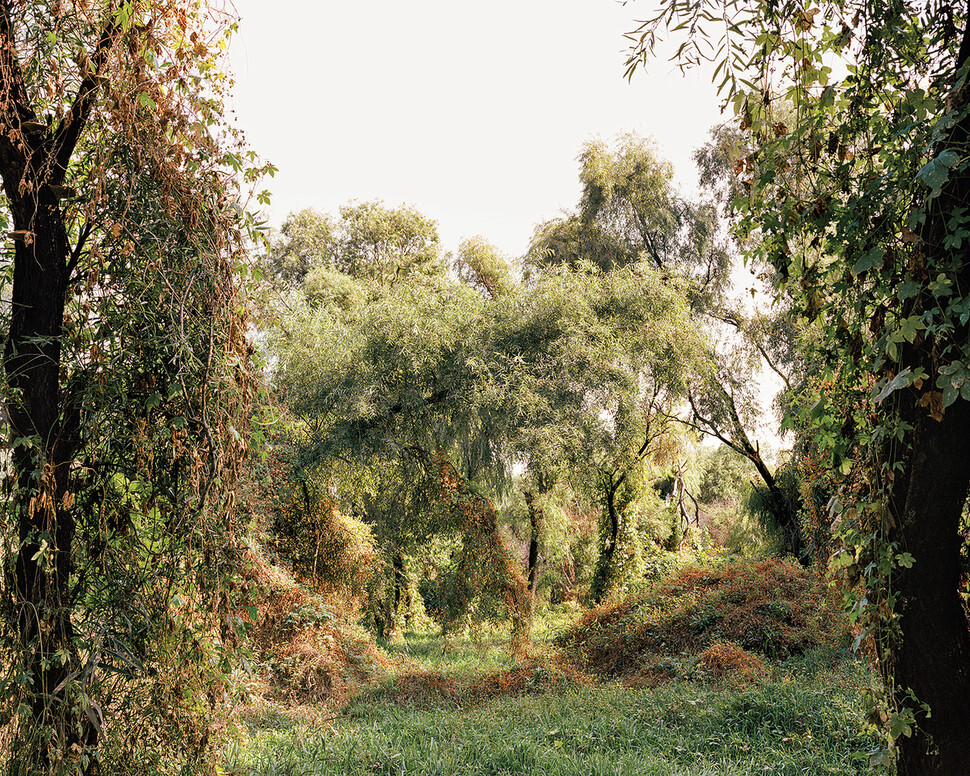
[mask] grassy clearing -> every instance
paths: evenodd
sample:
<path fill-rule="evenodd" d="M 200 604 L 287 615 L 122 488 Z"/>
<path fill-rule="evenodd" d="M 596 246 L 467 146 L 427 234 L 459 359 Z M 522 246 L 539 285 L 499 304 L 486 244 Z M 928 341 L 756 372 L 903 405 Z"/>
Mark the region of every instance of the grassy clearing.
<path fill-rule="evenodd" d="M 510 668 L 512 663 L 509 651 L 509 627 L 482 625 L 477 628 L 449 638 L 444 638 L 436 631 L 407 632 L 403 643 L 380 644 L 388 656 L 398 661 L 396 674 L 410 673 L 417 669 L 422 671 L 469 677 Z M 533 647 L 539 649 L 559 638 L 571 628 L 583 611 L 577 603 L 543 607 L 537 613 L 532 632 Z"/>
<path fill-rule="evenodd" d="M 485 630 L 446 640 L 430 633 L 409 633 L 405 644 L 383 645 L 382 670 L 361 683 L 353 696 L 296 709 L 272 702 L 252 707 L 239 718 L 240 735 L 227 746 L 226 773 L 235 776 L 372 776 L 384 774 L 498 774 L 685 776 L 777 774 L 865 774 L 874 742 L 864 736 L 860 691 L 872 681 L 864 665 L 846 659 L 846 625 L 829 606 L 829 591 L 800 569 L 773 560 L 761 563 L 684 569 L 636 597 L 586 613 L 562 607 L 543 611 L 534 631 L 536 650 L 526 663 L 510 663 L 507 629 Z"/>
<path fill-rule="evenodd" d="M 327 730 L 296 724 L 251 729 L 243 745 L 236 744 L 227 754 L 231 772 L 243 776 L 278 776 L 406 774 L 543 774 L 703 776 L 715 774 L 866 774 L 871 742 L 860 736 L 861 719 L 858 692 L 868 679 L 863 668 L 849 661 L 833 666 L 809 656 L 792 661 L 770 681 L 744 688 L 678 680 L 654 688 L 632 689 L 615 683 L 565 691 L 562 695 L 498 696 L 476 708 L 413 708 L 391 703 L 354 706 Z"/>

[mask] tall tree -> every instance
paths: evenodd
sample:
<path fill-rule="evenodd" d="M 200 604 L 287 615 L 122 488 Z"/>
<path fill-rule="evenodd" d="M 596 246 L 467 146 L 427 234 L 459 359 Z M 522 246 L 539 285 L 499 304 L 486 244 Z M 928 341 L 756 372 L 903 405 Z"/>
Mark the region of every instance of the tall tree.
<path fill-rule="evenodd" d="M 644 259 L 660 270 L 690 277 L 694 281 L 696 294 L 715 292 L 724 286 L 729 268 L 729 256 L 719 235 L 715 208 L 711 203 L 690 201 L 679 194 L 674 186 L 672 165 L 660 156 L 653 142 L 633 133 L 618 138 L 612 146 L 601 140 L 587 142 L 580 154 L 581 199 L 574 213 L 538 226 L 526 259 L 533 270 L 551 266 L 575 266 L 586 261 L 605 271 L 611 271 Z"/>
<path fill-rule="evenodd" d="M 641 463 L 653 453 L 656 441 L 664 432 L 667 415 L 686 392 L 686 379 L 700 350 L 695 328 L 690 325 L 688 304 L 680 284 L 662 277 L 648 262 L 642 261 L 607 273 L 592 268 L 547 270 L 508 307 L 489 347 L 488 366 L 495 384 L 502 387 L 501 416 L 507 420 L 506 438 L 544 490 L 551 489 L 559 472 L 583 484 L 602 506 L 603 522 L 595 597 L 610 593 L 617 578 L 616 561 L 622 554 L 623 526 L 631 517 L 624 512 Z"/>
<path fill-rule="evenodd" d="M 218 69 L 218 46 L 230 20 L 195 2 L 34 2 L 0 2 L 0 163 L 9 241 L 4 257 L 12 279 L 4 295 L 3 401 L 9 468 L 3 502 L 2 636 L 4 709 L 2 755 L 10 774 L 88 773 L 183 763 L 201 773 L 212 764 L 207 727 L 191 710 L 205 706 L 206 666 L 218 659 L 212 628 L 223 603 L 227 554 L 232 552 L 232 486 L 239 473 L 254 383 L 239 283 L 239 262 L 247 223 L 234 182 L 235 174 L 255 175 L 220 115 L 224 77 Z"/>
<path fill-rule="evenodd" d="M 836 562 L 860 573 L 865 592 L 855 609 L 875 643 L 892 708 L 887 716 L 888 747 L 874 761 L 898 753 L 899 774 L 949 774 L 970 771 L 970 670 L 970 630 L 961 598 L 961 518 L 970 488 L 970 457 L 961 454 L 970 430 L 970 404 L 967 225 L 966 204 L 970 189 L 970 90 L 966 85 L 970 55 L 970 26 L 966 4 L 831 2 L 812 7 L 798 3 L 716 1 L 687 6 L 669 1 L 635 33 L 629 70 L 639 67 L 663 29 L 690 30 L 677 51 L 682 64 L 713 57 L 725 97 L 734 108 L 753 151 L 739 161 L 738 229 L 757 238 L 756 253 L 776 269 L 778 279 L 808 318 L 819 320 L 823 334 L 817 356 L 824 364 L 819 391 L 807 418 L 832 470 L 843 478 L 837 506 L 847 547 Z"/>

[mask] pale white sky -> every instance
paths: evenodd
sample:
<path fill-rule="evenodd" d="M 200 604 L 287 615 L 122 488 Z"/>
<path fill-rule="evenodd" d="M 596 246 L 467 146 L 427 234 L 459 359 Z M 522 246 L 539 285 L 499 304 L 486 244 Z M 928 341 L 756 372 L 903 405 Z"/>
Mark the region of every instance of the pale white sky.
<path fill-rule="evenodd" d="M 535 225 L 575 206 L 579 197 L 577 154 L 585 140 L 632 131 L 654 136 L 687 188 L 695 186 L 696 172 L 690 156 L 719 117 L 719 103 L 706 74 L 684 78 L 665 60 L 628 82 L 623 79 L 624 33 L 651 10 L 651 0 L 623 6 L 614 0 L 317 0 L 234 0 L 242 19 L 230 52 L 236 82 L 234 108 L 251 147 L 281 170 L 268 186 L 273 193 L 271 221 L 277 227 L 289 212 L 309 206 L 332 212 L 348 200 L 382 199 L 389 207 L 407 203 L 438 222 L 444 249 L 454 250 L 462 238 L 480 234 L 509 256 L 523 255 Z"/>

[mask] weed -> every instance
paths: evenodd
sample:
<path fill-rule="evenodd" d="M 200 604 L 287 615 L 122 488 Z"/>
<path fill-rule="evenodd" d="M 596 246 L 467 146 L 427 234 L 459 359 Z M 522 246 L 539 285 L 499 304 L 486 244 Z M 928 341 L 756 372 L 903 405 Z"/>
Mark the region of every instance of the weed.
<path fill-rule="evenodd" d="M 823 644 L 848 645 L 848 625 L 840 609 L 823 583 L 801 568 L 774 558 L 753 564 L 740 562 L 684 568 L 667 580 L 634 597 L 590 611 L 558 641 L 582 665 L 607 676 L 622 676 L 666 666 L 661 661 L 680 654 L 697 657 L 717 644 L 732 643 L 736 648 L 778 662 Z"/>

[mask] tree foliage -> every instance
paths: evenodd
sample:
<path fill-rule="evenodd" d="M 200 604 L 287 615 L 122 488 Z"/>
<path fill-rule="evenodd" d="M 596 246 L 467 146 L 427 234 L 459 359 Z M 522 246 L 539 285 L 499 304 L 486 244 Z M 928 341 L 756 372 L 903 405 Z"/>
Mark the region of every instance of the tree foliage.
<path fill-rule="evenodd" d="M 693 202 L 680 195 L 673 185 L 673 166 L 660 156 L 653 142 L 632 134 L 619 137 L 612 146 L 601 139 L 587 142 L 580 154 L 581 199 L 574 213 L 538 226 L 526 260 L 533 268 L 561 265 L 575 267 L 586 261 L 607 272 L 644 259 L 658 270 L 675 271 L 692 279 L 696 292 L 715 293 L 726 284 L 729 257 L 718 234 L 716 214 L 713 203 Z"/>
<path fill-rule="evenodd" d="M 256 391 L 241 283 L 245 234 L 253 226 L 237 184 L 260 174 L 221 118 L 221 101 L 228 82 L 217 66 L 232 19 L 195 2 L 0 2 L 0 164 L 9 241 L 3 255 L 4 403 L 7 450 L 2 518 L 3 544 L 0 711 L 3 759 L 10 774 L 137 772 L 181 768 L 204 772 L 213 765 L 210 732 L 226 650 L 235 639 L 229 588 L 236 551 L 234 489 L 247 448 L 250 409 Z"/>
<path fill-rule="evenodd" d="M 491 551 L 468 554 L 465 548 L 484 538 L 509 545 L 491 525 L 495 519 L 510 526 L 520 518 L 497 509 L 515 486 L 523 490 L 522 514 L 529 522 L 526 567 L 530 592 L 535 593 L 541 547 L 547 542 L 546 518 L 565 513 L 551 501 L 557 485 L 566 476 L 582 481 L 590 498 L 613 497 L 643 460 L 662 424 L 660 408 L 670 409 L 684 391 L 688 365 L 697 350 L 682 286 L 648 263 L 636 261 L 606 274 L 585 261 L 581 266 L 550 268 L 520 286 L 511 265 L 482 239 L 464 241 L 454 259 L 458 279 L 441 272 L 416 272 L 404 283 L 347 274 L 333 265 L 311 270 L 273 347 L 281 355 L 275 381 L 310 434 L 305 459 L 335 472 L 345 461 L 358 468 L 358 482 L 342 479 L 335 485 L 373 527 L 387 558 L 389 575 L 417 560 L 422 548 L 457 530 L 488 530 L 461 536 L 453 562 L 464 571 L 440 579 L 471 578 L 462 558 L 493 564 L 481 571 L 498 580 L 509 566 Z M 460 494 L 475 494 L 483 520 L 462 520 L 441 510 L 444 482 L 440 467 L 430 465 L 443 455 Z M 514 624 L 529 617 L 531 595 L 503 595 Z M 458 594 L 456 589 L 438 596 L 465 606 L 483 597 Z M 346 295 L 319 293 L 313 281 L 323 273 L 329 289 L 346 289 Z M 491 591 L 518 590 L 514 581 Z"/>
<path fill-rule="evenodd" d="M 948 3 L 742 3 L 729 0 L 688 6 L 668 1 L 632 34 L 631 73 L 646 59 L 663 29 L 683 33 L 677 56 L 685 66 L 710 58 L 727 102 L 733 107 L 749 149 L 737 161 L 736 227 L 755 255 L 773 267 L 777 283 L 822 330 L 816 355 L 823 365 L 803 419 L 833 476 L 839 496 L 831 503 L 846 545 L 835 562 L 857 574 L 865 594 L 855 602 L 854 614 L 875 643 L 892 708 L 886 719 L 887 749 L 873 755 L 873 762 L 886 762 L 897 751 L 900 774 L 960 772 L 970 767 L 966 731 L 970 633 L 961 599 L 960 522 L 970 483 L 970 459 L 958 453 L 970 429 L 970 382 L 966 378 L 968 323 L 967 197 L 969 185 L 970 90 L 966 86 L 970 41 L 967 7 Z"/>

